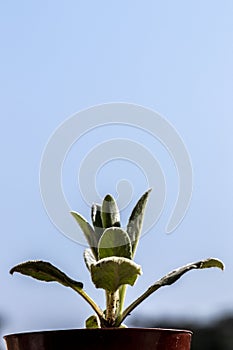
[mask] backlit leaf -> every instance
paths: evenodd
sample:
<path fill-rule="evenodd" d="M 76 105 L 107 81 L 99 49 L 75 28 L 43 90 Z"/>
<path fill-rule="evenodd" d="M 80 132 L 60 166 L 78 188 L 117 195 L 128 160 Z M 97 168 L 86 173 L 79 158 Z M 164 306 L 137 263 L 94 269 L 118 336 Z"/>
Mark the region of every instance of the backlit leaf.
<path fill-rule="evenodd" d="M 81 289 L 83 288 L 83 284 L 74 280 L 69 277 L 64 273 L 50 263 L 49 262 L 39 261 L 28 261 L 17 265 L 10 270 L 11 275 L 15 272 L 16 272 L 35 278 L 35 279 L 47 282 L 57 282 L 67 287 L 71 287 L 71 288 L 75 287 L 77 289 Z"/>
<path fill-rule="evenodd" d="M 92 280 L 96 287 L 104 289 L 110 292 L 115 292 L 121 285 L 128 284 L 133 286 L 137 278 L 142 272 L 140 266 L 135 263 L 131 260 L 126 258 L 114 257 L 109 257 L 98 261 L 96 264 L 91 265 L 91 272 Z"/>
<path fill-rule="evenodd" d="M 103 226 L 104 228 L 115 227 L 120 227 L 120 215 L 119 210 L 116 203 L 115 199 L 109 194 L 105 196 L 105 197 L 102 204 L 101 215 Z"/>
<path fill-rule="evenodd" d="M 112 256 L 123 257 L 130 259 L 131 259 L 132 255 L 132 249 L 130 240 L 128 235 L 125 231 L 120 228 L 114 227 L 105 230 L 99 242 L 98 249 L 98 259 L 101 259 Z"/>
<path fill-rule="evenodd" d="M 100 238 L 104 230 L 103 227 L 102 219 L 101 214 L 101 205 L 93 203 L 91 210 L 91 214 L 92 222 L 93 226 L 98 238 Z"/>
<path fill-rule="evenodd" d="M 96 233 L 91 226 L 79 213 L 72 211 L 71 210 L 71 214 L 75 219 L 79 225 L 82 230 L 89 245 L 92 250 L 93 253 L 96 258 L 98 257 L 97 251 L 98 241 L 99 239 Z"/>
<path fill-rule="evenodd" d="M 150 188 L 148 191 L 144 193 L 137 203 L 132 212 L 128 222 L 127 228 L 126 230 L 130 238 L 132 246 L 132 251 L 133 257 L 138 243 L 138 242 L 141 232 L 143 222 L 144 214 L 145 209 L 149 194 L 152 190 Z"/>

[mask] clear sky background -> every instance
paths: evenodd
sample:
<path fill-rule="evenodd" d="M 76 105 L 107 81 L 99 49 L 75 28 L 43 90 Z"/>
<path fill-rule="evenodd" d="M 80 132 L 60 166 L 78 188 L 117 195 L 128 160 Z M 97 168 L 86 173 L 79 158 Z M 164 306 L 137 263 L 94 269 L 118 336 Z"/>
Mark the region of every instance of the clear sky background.
<path fill-rule="evenodd" d="M 158 142 L 158 156 L 163 167 L 168 186 L 168 194 L 164 212 L 156 227 L 142 238 L 136 260 L 143 268 L 144 274 L 139 278 L 136 287 L 128 289 L 128 302 L 144 291 L 146 287 L 170 270 L 186 263 L 214 255 L 225 261 L 226 269 L 224 273 L 219 270 L 194 271 L 185 276 L 173 287 L 165 288 L 149 298 L 128 319 L 128 324 L 138 317 L 183 317 L 207 320 L 218 315 L 233 311 L 233 266 L 232 262 L 233 196 L 232 134 L 233 126 L 233 4 L 231 0 L 151 1 L 21 1 L 1 2 L 0 7 L 0 57 L 1 105 L 1 195 L 0 314 L 4 321 L 2 328 L 4 334 L 14 332 L 43 329 L 83 327 L 83 320 L 93 312 L 74 292 L 55 284 L 47 285 L 19 275 L 12 277 L 8 272 L 13 265 L 28 259 L 41 259 L 50 261 L 71 276 L 84 282 L 86 290 L 103 306 L 103 292 L 94 290 L 82 258 L 83 247 L 66 238 L 51 223 L 42 205 L 39 187 L 39 166 L 43 150 L 50 136 L 57 126 L 75 112 L 97 104 L 112 102 L 132 102 L 158 111 L 176 128 L 183 139 L 192 160 L 194 179 L 193 197 L 188 212 L 180 226 L 170 235 L 165 235 L 165 228 L 177 190 L 176 167 Z M 64 183 L 73 208 L 88 215 L 79 193 L 75 187 L 77 163 L 74 157 L 69 157 L 66 163 Z M 101 191 L 115 193 L 109 180 L 116 173 L 116 168 L 109 166 L 104 174 L 104 188 L 99 177 Z M 145 142 L 142 135 L 124 129 L 124 135 L 136 141 Z M 139 174 L 135 181 L 135 202 L 143 190 Z M 76 145 L 75 152 L 90 150 L 90 144 L 83 140 L 80 145 Z M 100 142 L 96 134 L 88 138 Z"/>

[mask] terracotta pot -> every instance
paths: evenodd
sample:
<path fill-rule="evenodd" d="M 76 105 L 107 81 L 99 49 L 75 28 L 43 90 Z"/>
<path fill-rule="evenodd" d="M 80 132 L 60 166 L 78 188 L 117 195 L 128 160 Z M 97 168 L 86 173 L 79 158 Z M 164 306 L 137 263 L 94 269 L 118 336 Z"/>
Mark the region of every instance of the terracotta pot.
<path fill-rule="evenodd" d="M 102 350 L 106 349 L 113 350 L 144 350 L 190 350 L 191 335 L 191 331 L 167 329 L 145 328 L 114 328 L 110 329 L 79 329 L 67 330 L 47 331 L 27 333 L 12 334 L 4 337 L 8 350 L 79 350 Z"/>

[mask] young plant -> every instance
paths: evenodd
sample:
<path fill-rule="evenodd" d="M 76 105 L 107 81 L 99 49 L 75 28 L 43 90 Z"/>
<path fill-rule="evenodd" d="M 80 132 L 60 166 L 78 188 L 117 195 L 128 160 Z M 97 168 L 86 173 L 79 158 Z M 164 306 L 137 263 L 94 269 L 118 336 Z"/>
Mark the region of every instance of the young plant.
<path fill-rule="evenodd" d="M 140 237 L 145 209 L 150 191 L 149 189 L 139 200 L 131 213 L 126 229 L 121 228 L 119 211 L 116 203 L 114 199 L 111 195 L 106 195 L 103 201 L 102 205 L 97 204 L 93 204 L 91 212 L 92 226 L 78 213 L 73 211 L 71 213 L 79 225 L 83 232 L 90 247 L 84 251 L 84 259 L 92 280 L 96 288 L 100 288 L 105 290 L 106 298 L 106 309 L 102 310 L 87 293 L 83 290 L 83 283 L 72 279 L 53 265 L 48 262 L 40 261 L 28 261 L 20 264 L 12 268 L 10 273 L 18 272 L 46 282 L 56 281 L 65 286 L 71 288 L 83 297 L 96 313 L 87 319 L 86 324 L 86 328 L 94 328 L 123 327 L 122 323 L 129 314 L 144 300 L 153 293 L 163 286 L 170 285 L 177 281 L 183 274 L 193 269 L 200 269 L 213 267 L 217 267 L 223 270 L 224 266 L 220 260 L 211 258 L 186 265 L 169 273 L 149 287 L 146 291 L 127 307 L 124 310 L 124 303 L 127 285 L 133 286 L 137 280 L 138 276 L 142 274 L 141 266 L 137 264 L 133 260 Z"/>

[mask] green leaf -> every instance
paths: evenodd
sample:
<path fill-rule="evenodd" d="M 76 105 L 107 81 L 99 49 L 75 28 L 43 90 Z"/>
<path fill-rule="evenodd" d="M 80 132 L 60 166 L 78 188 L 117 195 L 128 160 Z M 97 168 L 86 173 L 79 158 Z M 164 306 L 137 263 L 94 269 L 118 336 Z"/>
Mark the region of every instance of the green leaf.
<path fill-rule="evenodd" d="M 87 329 L 88 328 L 101 328 L 100 322 L 97 316 L 93 315 L 91 316 L 87 319 L 85 323 Z"/>
<path fill-rule="evenodd" d="M 97 262 L 96 261 L 96 260 L 93 254 L 91 249 L 85 249 L 84 254 L 84 260 L 87 267 L 90 272 L 91 268 L 91 265 Z"/>
<path fill-rule="evenodd" d="M 120 228 L 114 227 L 105 230 L 100 239 L 98 247 L 98 259 L 102 259 L 108 257 L 115 256 L 120 257 L 124 257 L 130 259 L 132 258 L 132 249 L 130 239 L 127 233 L 127 232 Z"/>
<path fill-rule="evenodd" d="M 105 228 L 114 227 L 120 227 L 120 215 L 115 199 L 109 194 L 105 196 L 105 197 L 102 204 L 101 215 L 103 226 Z"/>
<path fill-rule="evenodd" d="M 129 259 L 120 257 L 109 257 L 98 261 L 96 264 L 91 265 L 91 272 L 92 280 L 96 287 L 97 288 L 101 288 L 106 290 L 111 293 L 117 291 L 120 286 L 126 284 L 133 286 L 137 278 L 142 272 L 141 267 Z"/>
<path fill-rule="evenodd" d="M 170 285 L 174 283 L 183 275 L 187 272 L 194 269 L 201 269 L 214 267 L 219 268 L 224 271 L 224 266 L 223 262 L 218 259 L 214 258 L 209 258 L 204 260 L 189 264 L 175 270 L 166 275 L 156 282 L 150 287 L 138 298 L 131 304 L 127 307 L 123 313 L 121 318 L 118 321 L 119 325 L 125 319 L 127 315 L 131 313 L 139 304 L 147 298 L 153 293 L 159 289 L 164 286 Z"/>
<path fill-rule="evenodd" d="M 144 193 L 137 203 L 132 212 L 128 222 L 127 228 L 126 230 L 130 238 L 132 245 L 132 250 L 133 256 L 134 256 L 136 249 L 140 236 L 143 222 L 144 214 L 145 209 L 149 194 L 152 190 L 150 188 L 148 191 Z"/>
<path fill-rule="evenodd" d="M 72 211 L 71 210 L 71 214 L 75 219 L 79 225 L 82 230 L 89 245 L 92 250 L 93 253 L 97 260 L 98 254 L 97 248 L 98 244 L 98 237 L 96 233 L 91 226 L 79 213 Z"/>
<path fill-rule="evenodd" d="M 163 286 L 170 285 L 174 283 L 184 274 L 189 271 L 193 269 L 201 269 L 215 267 L 219 268 L 223 270 L 224 270 L 224 265 L 220 260 L 212 258 L 207 259 L 186 265 L 171 272 L 167 275 L 162 278 L 152 286 L 152 287 L 157 289 Z"/>
<path fill-rule="evenodd" d="M 205 268 L 209 268 L 213 267 L 220 268 L 222 270 L 226 269 L 225 268 L 225 266 L 221 260 L 214 258 L 211 258 L 204 260 L 200 262 L 200 267 L 198 268 L 202 269 Z"/>
<path fill-rule="evenodd" d="M 28 261 L 17 265 L 10 270 L 11 275 L 15 272 L 16 272 L 35 278 L 35 279 L 47 282 L 57 282 L 67 287 L 69 287 L 77 289 L 82 289 L 83 287 L 83 283 L 79 282 L 76 281 L 70 278 L 64 273 L 50 263 L 49 262 L 39 261 Z"/>
<path fill-rule="evenodd" d="M 94 229 L 99 239 L 102 234 L 104 230 L 103 227 L 102 219 L 101 214 L 101 205 L 93 203 L 91 210 L 91 216 Z"/>

